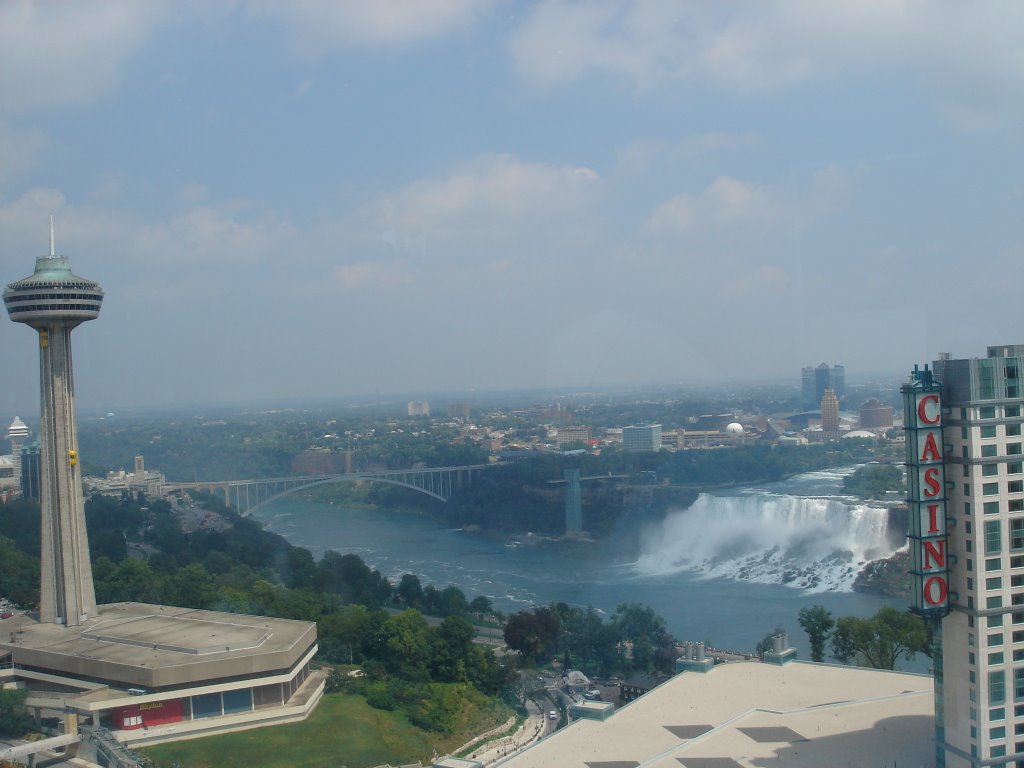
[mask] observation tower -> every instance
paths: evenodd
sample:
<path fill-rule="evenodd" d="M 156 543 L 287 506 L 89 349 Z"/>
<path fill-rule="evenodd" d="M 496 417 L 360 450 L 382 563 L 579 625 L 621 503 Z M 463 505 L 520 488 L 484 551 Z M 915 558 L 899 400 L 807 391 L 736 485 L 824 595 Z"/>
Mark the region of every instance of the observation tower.
<path fill-rule="evenodd" d="M 74 406 L 71 331 L 81 323 L 98 317 L 104 293 L 98 283 L 73 275 L 66 257 L 55 255 L 51 218 L 50 233 L 50 255 L 36 258 L 35 271 L 31 276 L 8 285 L 2 296 L 11 320 L 24 323 L 37 330 L 40 350 L 40 392 L 41 416 L 39 433 L 41 454 L 40 498 L 42 521 L 40 622 L 77 626 L 96 615 L 96 604 L 85 520 L 81 478 L 78 463 L 78 441 Z"/>

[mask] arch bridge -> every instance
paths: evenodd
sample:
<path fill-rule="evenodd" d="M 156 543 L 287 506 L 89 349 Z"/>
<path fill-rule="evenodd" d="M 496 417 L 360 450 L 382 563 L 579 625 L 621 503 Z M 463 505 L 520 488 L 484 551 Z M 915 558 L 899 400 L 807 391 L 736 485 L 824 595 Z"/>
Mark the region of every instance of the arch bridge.
<path fill-rule="evenodd" d="M 323 475 L 316 475 L 239 480 L 183 483 L 165 483 L 162 487 L 164 492 L 195 489 L 209 491 L 240 513 L 246 515 L 265 505 L 301 490 L 321 485 L 344 482 L 380 482 L 408 488 L 425 494 L 446 503 L 454 490 L 472 481 L 481 471 L 493 465 L 475 465 Z"/>

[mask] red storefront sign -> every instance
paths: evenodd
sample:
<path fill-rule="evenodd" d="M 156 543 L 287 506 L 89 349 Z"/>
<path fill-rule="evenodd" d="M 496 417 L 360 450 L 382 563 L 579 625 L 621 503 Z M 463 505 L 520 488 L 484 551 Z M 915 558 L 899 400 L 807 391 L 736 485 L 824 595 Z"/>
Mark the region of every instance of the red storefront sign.
<path fill-rule="evenodd" d="M 178 699 L 144 703 L 115 708 L 112 712 L 113 728 L 123 730 L 131 730 L 146 727 L 153 727 L 183 720 L 183 701 Z"/>

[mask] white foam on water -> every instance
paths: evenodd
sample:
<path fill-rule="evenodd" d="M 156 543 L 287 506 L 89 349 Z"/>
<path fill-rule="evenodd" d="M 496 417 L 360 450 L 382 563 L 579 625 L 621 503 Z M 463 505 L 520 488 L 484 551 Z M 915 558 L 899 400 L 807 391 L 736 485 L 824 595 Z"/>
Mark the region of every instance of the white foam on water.
<path fill-rule="evenodd" d="M 850 591 L 859 572 L 867 563 L 891 555 L 903 542 L 889 540 L 888 509 L 857 503 L 847 503 L 838 499 L 769 494 L 725 496 L 702 494 L 689 509 L 671 513 L 664 521 L 646 532 L 641 555 L 633 566 L 639 576 L 663 576 L 686 570 L 707 576 L 789 586 L 814 591 Z"/>

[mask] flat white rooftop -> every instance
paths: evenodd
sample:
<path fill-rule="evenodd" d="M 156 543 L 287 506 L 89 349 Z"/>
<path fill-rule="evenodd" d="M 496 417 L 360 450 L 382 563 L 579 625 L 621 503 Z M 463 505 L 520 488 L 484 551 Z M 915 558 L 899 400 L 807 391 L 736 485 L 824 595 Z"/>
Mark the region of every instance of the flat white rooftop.
<path fill-rule="evenodd" d="M 581 719 L 502 764 L 506 768 L 761 768 L 768 764 L 799 768 L 895 765 L 905 768 L 934 766 L 934 699 L 932 679 L 928 676 L 799 662 L 779 666 L 754 662 L 734 662 L 717 666 L 708 673 L 684 672 L 623 708 L 604 722 Z"/>

